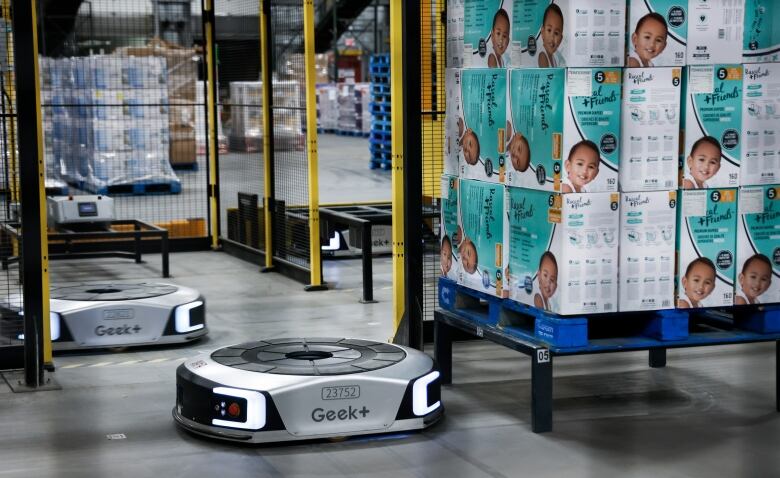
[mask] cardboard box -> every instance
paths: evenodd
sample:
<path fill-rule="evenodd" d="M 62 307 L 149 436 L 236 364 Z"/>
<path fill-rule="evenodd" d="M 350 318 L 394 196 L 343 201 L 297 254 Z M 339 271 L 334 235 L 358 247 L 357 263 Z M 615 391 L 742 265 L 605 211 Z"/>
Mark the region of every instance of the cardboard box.
<path fill-rule="evenodd" d="M 447 49 L 446 68 L 459 68 L 463 67 L 464 59 L 464 30 L 465 26 L 464 9 L 464 0 L 447 0 L 447 8 L 446 39 Z"/>
<path fill-rule="evenodd" d="M 512 0 L 464 0 L 463 12 L 464 16 L 463 51 L 463 68 L 471 68 L 490 67 L 505 68 L 509 66 L 510 57 L 509 46 L 512 32 L 513 4 Z M 457 23 L 457 19 L 453 17 Z"/>
<path fill-rule="evenodd" d="M 714 189 L 681 190 L 679 197 L 679 208 L 677 232 L 678 251 L 677 288 L 677 308 L 719 307 L 733 305 L 736 255 L 737 217 L 737 188 L 732 188 Z"/>
<path fill-rule="evenodd" d="M 631 68 L 673 66 L 684 66 L 686 62 L 687 33 L 689 20 L 687 0 L 629 0 L 629 23 L 626 49 L 627 57 L 626 66 Z"/>
<path fill-rule="evenodd" d="M 618 68 L 567 68 L 566 93 L 564 108 L 563 165 L 561 181 L 561 192 L 609 192 L 618 191 L 618 181 L 620 162 L 620 139 L 622 83 L 622 71 Z"/>
<path fill-rule="evenodd" d="M 740 186 L 780 183 L 780 63 L 765 63 L 763 64 L 744 64 L 744 73 L 742 112 L 742 141 L 740 171 Z"/>
<path fill-rule="evenodd" d="M 776 185 L 766 186 L 753 186 L 740 188 L 739 207 L 739 221 L 737 239 L 736 279 L 734 300 L 736 305 L 780 303 L 780 186 Z"/>
<path fill-rule="evenodd" d="M 551 191 L 560 190 L 561 181 L 565 94 L 564 89 L 566 73 L 564 68 L 526 68 L 524 69 L 508 69 L 507 107 L 506 156 L 506 185 Z"/>
<path fill-rule="evenodd" d="M 459 158 L 462 153 L 460 145 L 460 138 L 458 125 L 459 119 L 463 117 L 461 97 L 461 69 L 457 68 L 447 68 L 445 73 L 446 105 L 445 130 L 444 158 L 443 165 L 443 174 L 457 176 L 459 173 Z"/>
<path fill-rule="evenodd" d="M 663 191 L 621 193 L 620 216 L 619 311 L 631 311 L 654 310 L 674 308 L 675 272 L 675 258 L 677 190 Z"/>
<path fill-rule="evenodd" d="M 625 69 L 623 80 L 623 97 L 621 135 L 621 149 L 622 153 L 619 182 L 621 191 L 647 191 L 676 189 L 678 185 L 679 171 L 678 167 L 682 69 L 671 67 Z"/>
<path fill-rule="evenodd" d="M 729 63 L 740 63 L 742 58 L 743 27 L 745 0 L 690 0 L 689 5 L 689 14 L 690 22 L 688 27 L 687 60 L 687 65 L 709 65 Z"/>
<path fill-rule="evenodd" d="M 459 149 L 458 155 L 459 165 L 459 177 L 499 183 L 504 181 L 505 164 L 504 151 L 506 116 L 506 69 L 463 69 L 461 73 L 461 116 L 454 118 L 458 127 Z M 459 110 L 448 110 L 448 117 Z"/>
<path fill-rule="evenodd" d="M 771 0 L 745 0 L 742 63 L 759 63 L 780 61 L 780 4 Z"/>
<path fill-rule="evenodd" d="M 503 257 L 502 247 L 504 212 L 504 186 L 499 184 L 460 179 L 458 183 L 459 189 L 459 199 L 458 204 L 459 214 L 460 234 L 455 234 L 458 260 L 460 267 L 458 271 L 458 283 L 470 288 L 486 293 L 501 296 L 503 289 L 502 279 L 503 271 L 502 263 Z"/>
<path fill-rule="evenodd" d="M 505 272 L 505 285 L 507 296 L 511 299 L 537 308 L 564 315 L 588 314 L 618 311 L 618 279 L 619 193 L 576 193 L 564 194 L 520 188 L 507 187 L 505 196 L 506 222 L 504 226 Z"/>
<path fill-rule="evenodd" d="M 686 104 L 683 127 L 685 138 L 683 156 L 683 176 L 680 187 L 685 189 L 706 188 L 735 187 L 739 185 L 739 178 L 742 142 L 741 134 L 742 126 L 743 70 L 742 65 L 714 65 L 710 66 L 691 66 L 687 68 L 687 78 L 685 82 L 685 100 Z"/>
<path fill-rule="evenodd" d="M 511 66 L 548 67 L 619 67 L 625 64 L 626 2 L 622 0 L 561 0 L 553 1 L 531 0 L 514 0 L 513 12 L 512 42 L 510 48 Z"/>
<path fill-rule="evenodd" d="M 461 269 L 458 252 L 456 249 L 457 244 L 455 239 L 461 239 L 458 235 L 458 230 L 459 226 L 458 221 L 459 212 L 458 205 L 458 177 L 444 174 L 441 178 L 441 203 L 440 232 L 439 236 L 440 242 L 440 275 L 456 281 Z"/>

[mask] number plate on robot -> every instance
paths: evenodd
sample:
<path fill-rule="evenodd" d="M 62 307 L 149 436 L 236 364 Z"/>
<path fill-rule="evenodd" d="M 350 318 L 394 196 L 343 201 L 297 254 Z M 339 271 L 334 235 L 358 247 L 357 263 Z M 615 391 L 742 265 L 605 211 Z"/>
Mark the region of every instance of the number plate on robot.
<path fill-rule="evenodd" d="M 360 387 L 357 385 L 347 385 L 349 386 L 344 386 L 322 387 L 321 396 L 323 400 L 333 400 L 354 399 L 360 397 Z"/>

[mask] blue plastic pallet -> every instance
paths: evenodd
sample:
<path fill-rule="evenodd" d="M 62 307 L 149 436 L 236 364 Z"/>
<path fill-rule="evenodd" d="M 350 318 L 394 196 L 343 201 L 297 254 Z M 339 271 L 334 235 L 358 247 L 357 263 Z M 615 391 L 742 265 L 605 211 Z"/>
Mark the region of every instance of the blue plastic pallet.
<path fill-rule="evenodd" d="M 766 307 L 762 310 L 753 310 L 736 314 L 732 311 L 721 313 L 708 310 L 687 310 L 675 309 L 656 311 L 602 314 L 583 316 L 560 316 L 513 301 L 463 287 L 448 279 L 439 278 L 439 305 L 444 309 L 470 319 L 479 325 L 496 327 L 508 334 L 522 339 L 543 342 L 555 350 L 567 352 L 608 350 L 657 346 L 661 344 L 677 345 L 685 341 L 703 339 L 689 336 L 689 331 L 693 326 L 704 327 L 715 320 L 720 320 L 719 330 L 726 326 L 734 329 L 733 336 L 740 336 L 752 333 L 765 334 L 780 333 L 780 306 Z M 723 340 L 727 341 L 732 339 L 724 336 Z M 713 340 L 712 334 L 706 340 Z"/>
<path fill-rule="evenodd" d="M 370 65 L 377 64 L 389 64 L 390 62 L 390 55 L 388 54 L 377 54 L 370 56 L 369 63 Z"/>
<path fill-rule="evenodd" d="M 385 82 L 381 83 L 376 83 L 372 82 L 371 86 L 372 92 L 372 94 L 389 94 L 390 92 L 390 86 L 389 84 Z"/>
<path fill-rule="evenodd" d="M 387 161 L 373 161 L 373 160 L 369 162 L 369 168 L 373 170 L 373 169 L 377 169 L 388 170 L 392 169 L 392 163 Z"/>
<path fill-rule="evenodd" d="M 158 194 L 177 194 L 181 192 L 181 183 L 178 181 L 167 181 L 162 182 L 133 183 L 121 184 L 117 184 L 106 186 L 99 186 L 84 182 L 82 189 L 94 194 L 114 196 L 112 195 L 135 195 Z"/>
<path fill-rule="evenodd" d="M 389 115 L 391 112 L 391 106 L 389 103 L 385 103 L 371 102 L 369 106 L 370 106 L 370 110 L 372 114 L 384 114 Z"/>
<path fill-rule="evenodd" d="M 392 132 L 388 131 L 374 131 L 373 129 L 370 133 L 370 140 L 375 141 L 384 141 L 388 142 L 392 141 Z"/>
<path fill-rule="evenodd" d="M 374 161 L 391 161 L 392 159 L 392 152 L 390 151 L 379 151 L 375 152 L 371 152 L 371 160 Z"/>
<path fill-rule="evenodd" d="M 373 120 L 371 123 L 371 128 L 372 132 L 390 132 L 392 128 L 391 121 L 383 120 Z"/>
<path fill-rule="evenodd" d="M 334 132 L 338 135 L 345 136 L 364 137 L 368 137 L 370 133 L 366 132 L 350 130 L 337 130 Z"/>

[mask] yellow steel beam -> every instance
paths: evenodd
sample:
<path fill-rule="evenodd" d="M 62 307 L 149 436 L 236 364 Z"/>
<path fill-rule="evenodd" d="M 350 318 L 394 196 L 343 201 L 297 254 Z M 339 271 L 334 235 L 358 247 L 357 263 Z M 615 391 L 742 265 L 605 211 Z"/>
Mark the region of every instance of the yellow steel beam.
<path fill-rule="evenodd" d="M 310 286 L 316 287 L 322 285 L 319 213 L 318 166 L 318 153 L 316 97 L 316 88 L 314 31 L 315 25 L 313 0 L 303 0 L 304 13 L 304 37 L 305 83 L 307 155 L 308 163 L 309 228 L 309 236 L 311 275 Z"/>
<path fill-rule="evenodd" d="M 207 75 L 207 110 L 208 145 L 209 155 L 208 163 L 209 177 L 209 196 L 211 245 L 212 249 L 219 249 L 218 227 L 217 168 L 216 158 L 217 150 L 217 119 L 215 115 L 215 106 L 214 87 L 216 79 L 215 63 L 216 59 L 213 47 L 215 27 L 213 21 L 214 17 L 213 0 L 204 0 L 204 16 L 206 57 Z"/>
<path fill-rule="evenodd" d="M 264 186 L 264 196 L 263 200 L 264 210 L 264 223 L 265 267 L 270 269 L 273 265 L 273 241 L 271 201 L 270 194 L 272 190 L 271 151 L 272 132 L 271 127 L 271 82 L 263 80 L 262 85 L 263 144 Z M 266 15 L 264 10 L 267 0 L 259 0 L 260 41 L 261 63 L 261 78 L 271 78 L 270 74 L 266 76 L 266 72 L 270 72 L 269 51 L 272 46 L 267 44 L 267 25 L 269 20 Z"/>
<path fill-rule="evenodd" d="M 33 62 L 35 77 L 36 101 L 37 136 L 37 148 L 39 177 L 38 182 L 40 234 L 40 251 L 23 251 L 24 254 L 40 254 L 41 260 L 41 288 L 43 327 L 43 364 L 52 364 L 52 352 L 50 322 L 50 289 L 48 254 L 47 215 L 45 188 L 45 163 L 41 108 L 40 76 L 38 55 L 34 54 L 29 60 Z M 37 0 L 31 0 L 32 21 L 30 26 L 32 30 L 33 44 L 32 52 L 38 52 L 37 27 L 38 23 L 37 12 Z"/>
<path fill-rule="evenodd" d="M 392 201 L 393 295 L 393 313 L 394 327 L 393 336 L 395 336 L 405 313 L 405 257 L 404 234 L 404 198 L 403 191 L 404 187 L 403 174 L 404 151 L 403 120 L 403 70 L 402 66 L 404 45 L 402 40 L 403 22 L 402 18 L 403 12 L 402 0 L 390 0 L 390 54 L 391 76 L 391 109 L 392 131 L 391 139 L 392 155 L 391 197 Z"/>

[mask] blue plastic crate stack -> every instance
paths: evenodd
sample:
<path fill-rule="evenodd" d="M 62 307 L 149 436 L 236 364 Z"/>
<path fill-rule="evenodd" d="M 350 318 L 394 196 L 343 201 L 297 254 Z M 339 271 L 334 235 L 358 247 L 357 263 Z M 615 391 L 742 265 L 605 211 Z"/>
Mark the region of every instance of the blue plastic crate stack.
<path fill-rule="evenodd" d="M 374 169 L 380 168 L 388 170 L 392 167 L 391 136 L 391 117 L 390 76 L 390 58 L 388 53 L 379 55 L 373 55 L 370 59 L 371 89 L 372 100 L 370 104 L 372 119 L 369 139 L 370 159 L 369 168 Z"/>

